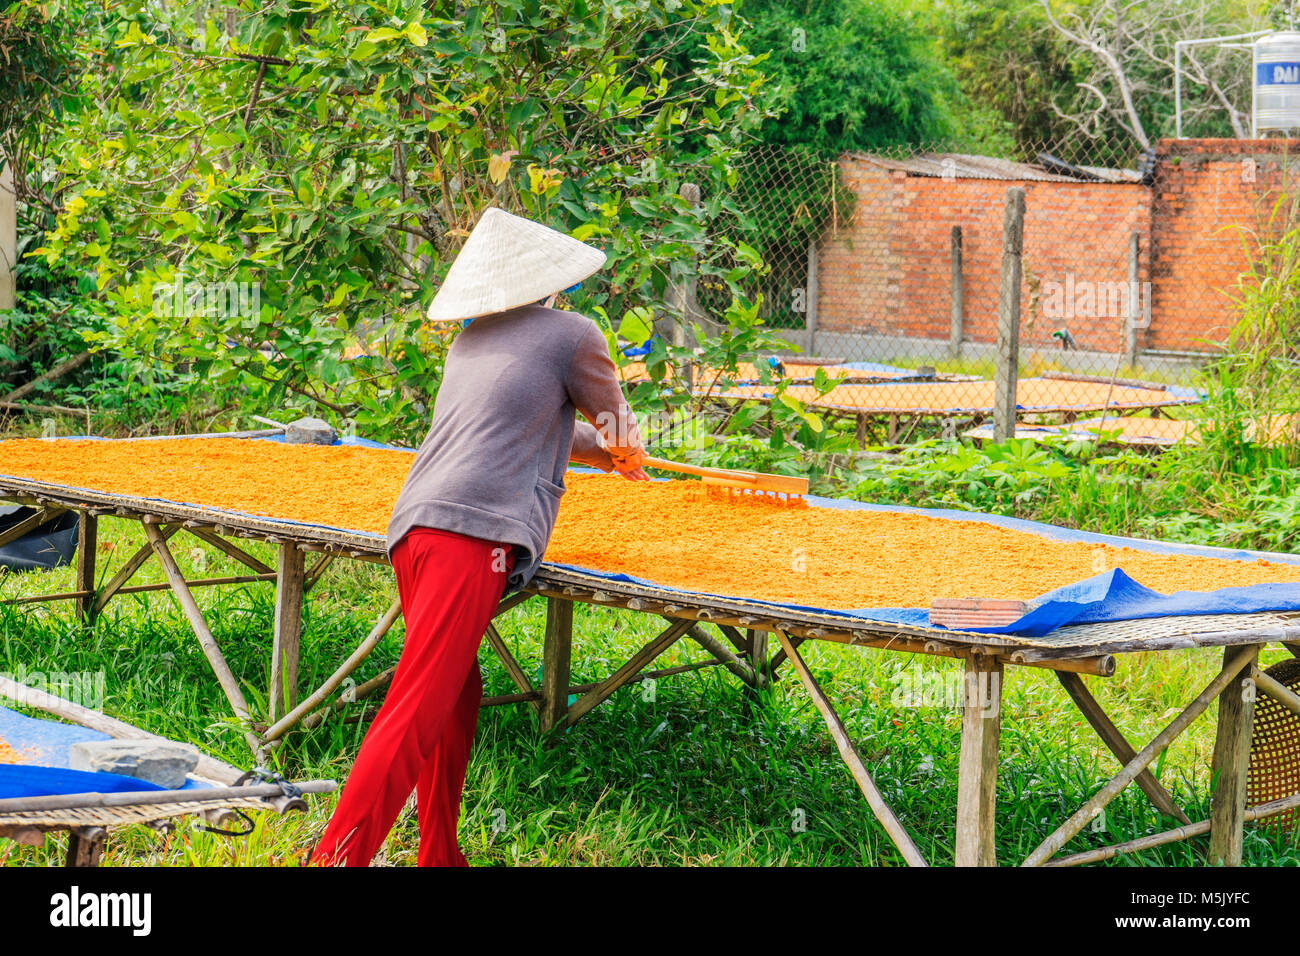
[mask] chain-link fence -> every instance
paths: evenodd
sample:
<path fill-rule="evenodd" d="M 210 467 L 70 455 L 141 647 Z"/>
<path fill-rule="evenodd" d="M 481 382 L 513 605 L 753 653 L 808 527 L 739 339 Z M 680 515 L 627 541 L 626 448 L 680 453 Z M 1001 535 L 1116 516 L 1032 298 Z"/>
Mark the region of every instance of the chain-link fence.
<path fill-rule="evenodd" d="M 1293 169 L 1287 141 L 1163 140 L 1155 147 L 1048 144 L 1010 159 L 932 147 L 848 154 L 829 160 L 796 150 L 761 147 L 748 153 L 739 171 L 735 200 L 742 214 L 733 228 L 761 253 L 771 270 L 752 279 L 770 326 L 816 363 L 843 364 L 847 383 L 825 397 L 806 396 L 869 427 L 873 419 L 889 420 L 889 437 L 898 438 L 907 420 L 930 418 L 953 428 L 980 425 L 995 405 L 1004 256 L 1004 232 L 1009 189 L 1024 191 L 1016 401 L 1021 419 L 1088 423 L 1103 416 L 1135 441 L 1161 443 L 1183 437 L 1194 414 L 1196 370 L 1220 350 L 1240 315 L 1240 284 L 1259 260 L 1259 243 L 1285 228 L 1277 215 Z"/>

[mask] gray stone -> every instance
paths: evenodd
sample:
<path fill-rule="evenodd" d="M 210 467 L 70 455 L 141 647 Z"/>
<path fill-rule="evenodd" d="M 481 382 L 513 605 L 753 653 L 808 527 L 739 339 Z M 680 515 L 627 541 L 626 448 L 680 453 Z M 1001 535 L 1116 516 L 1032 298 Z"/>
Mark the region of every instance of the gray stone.
<path fill-rule="evenodd" d="M 331 445 L 336 441 L 337 435 L 329 424 L 317 418 L 308 417 L 300 419 L 289 424 L 286 429 L 285 438 L 286 443 L 295 444 L 312 444 Z"/>
<path fill-rule="evenodd" d="M 69 750 L 70 769 L 93 772 L 107 772 L 136 778 L 170 789 L 178 789 L 185 784 L 187 774 L 194 770 L 200 758 L 199 751 L 188 745 L 171 742 L 134 740 L 100 740 L 74 743 Z"/>

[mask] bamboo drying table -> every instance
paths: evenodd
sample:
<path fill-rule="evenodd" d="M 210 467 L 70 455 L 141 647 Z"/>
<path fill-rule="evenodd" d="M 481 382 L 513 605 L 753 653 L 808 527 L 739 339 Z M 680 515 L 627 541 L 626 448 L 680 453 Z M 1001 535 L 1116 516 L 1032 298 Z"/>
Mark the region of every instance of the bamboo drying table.
<path fill-rule="evenodd" d="M 994 414 L 994 382 L 987 380 L 916 381 L 906 379 L 865 384 L 846 382 L 819 396 L 811 386 L 791 385 L 784 394 L 829 417 L 854 421 L 859 444 L 865 442 L 870 421 L 884 418 L 888 423 L 887 439 L 890 443 L 906 438 L 921 420 L 939 418 L 951 422 L 951 437 L 957 437 L 959 427 L 975 427 Z M 1036 378 L 1019 380 L 1017 415 L 1071 422 L 1082 414 L 1133 415 L 1144 411 L 1156 417 L 1173 408 L 1200 404 L 1201 396 L 1187 389 L 1174 389 L 1162 384 L 1050 372 Z M 738 402 L 751 401 L 771 404 L 771 386 L 747 386 L 717 391 L 707 396 L 710 402 L 725 409 Z M 1065 393 L 1072 388 L 1079 393 L 1072 398 Z"/>
<path fill-rule="evenodd" d="M 504 599 L 498 614 L 536 597 L 547 601 L 541 686 L 535 687 L 492 624 L 485 635 L 519 692 L 485 700 L 485 704 L 526 703 L 536 711 L 542 732 L 570 726 L 629 682 L 705 666 L 722 666 L 750 685 L 762 685 L 788 665 L 811 696 L 875 816 L 909 864 L 925 863 L 902 824 L 885 801 L 842 721 L 799 652 L 802 643 L 818 641 L 964 660 L 966 704 L 962 720 L 955 856 L 958 866 L 995 864 L 994 820 L 1003 673 L 1010 666 L 1052 669 L 1077 707 L 1124 769 L 1028 857 L 1027 863 L 1077 863 L 1209 832 L 1211 860 L 1238 863 L 1245 821 L 1300 805 L 1300 796 L 1251 809 L 1245 808 L 1245 784 L 1253 715 L 1243 684 L 1274 697 L 1300 715 L 1300 696 L 1275 685 L 1255 665 L 1262 646 L 1280 641 L 1300 657 L 1300 616 L 1267 613 L 1170 618 L 1064 627 L 1042 638 L 1008 637 L 880 622 L 839 612 L 810 610 L 623 582 L 579 569 L 544 564 L 527 589 Z M 297 672 L 303 601 L 329 563 L 340 557 L 386 564 L 385 540 L 379 535 L 0 476 L 0 497 L 40 509 L 33 526 L 68 509 L 80 513 L 76 591 L 15 599 L 8 603 L 74 602 L 80 614 L 91 620 L 117 595 L 171 589 L 189 622 L 254 751 L 260 755 L 299 723 L 318 724 L 339 705 L 330 699 L 401 615 L 398 603 L 391 605 L 344 664 L 300 702 Z M 1136 752 L 1091 696 L 1079 675 L 1113 675 L 1118 654 L 1190 648 L 1224 647 L 1224 669 L 1160 735 Z M 193 587 L 274 581 L 276 594 L 267 715 L 253 715 L 193 596 Z M 612 674 L 594 685 L 570 686 L 574 604 L 620 608 L 663 618 L 667 627 Z M 1191 824 L 1147 768 L 1217 696 L 1220 706 L 1212 772 L 1217 786 L 1212 819 Z M 1157 808 L 1183 826 L 1107 850 L 1054 859 L 1056 852 L 1127 784 L 1136 783 Z M 141 523 L 148 540 L 101 589 L 95 587 L 97 522 L 104 517 Z M 193 536 L 248 567 L 244 576 L 185 580 L 172 555 L 168 542 L 181 532 Z M 646 669 L 670 647 L 688 636 L 712 657 L 703 663 L 657 671 Z M 266 542 L 278 548 L 278 566 L 272 569 L 239 546 L 240 539 Z M 166 584 L 133 586 L 130 579 L 152 557 L 161 564 Z M 388 673 L 352 691 L 351 700 L 384 686 Z M 319 555 L 309 568 L 306 556 Z"/>

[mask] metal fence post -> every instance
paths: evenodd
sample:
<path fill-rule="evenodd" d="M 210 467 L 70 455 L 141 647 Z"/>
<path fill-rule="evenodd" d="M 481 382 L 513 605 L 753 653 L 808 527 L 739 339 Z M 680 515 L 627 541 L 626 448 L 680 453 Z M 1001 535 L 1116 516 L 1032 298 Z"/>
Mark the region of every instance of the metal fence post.
<path fill-rule="evenodd" d="M 993 427 L 995 441 L 1002 442 L 1014 437 L 1016 420 L 1023 240 L 1025 205 L 1025 192 L 1023 188 L 1013 187 L 1006 191 L 999 298 L 998 335 Z"/>

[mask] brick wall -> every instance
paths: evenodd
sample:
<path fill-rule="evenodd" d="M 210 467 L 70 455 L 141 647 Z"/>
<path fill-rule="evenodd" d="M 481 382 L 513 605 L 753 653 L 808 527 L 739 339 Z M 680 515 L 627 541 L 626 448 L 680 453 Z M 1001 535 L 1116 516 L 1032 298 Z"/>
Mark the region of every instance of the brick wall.
<path fill-rule="evenodd" d="M 818 328 L 834 332 L 862 332 L 946 341 L 951 327 L 951 227 L 962 227 L 965 336 L 969 341 L 995 341 L 1003 214 L 1007 187 L 1022 186 L 1026 191 L 1025 258 L 1022 340 L 1049 344 L 1052 331 L 1066 325 L 1082 347 L 1114 348 L 1119 340 L 1122 315 L 1097 315 L 1076 292 L 1062 308 L 1052 308 L 1051 295 L 1084 288 L 1082 283 L 1128 283 L 1128 234 L 1148 231 L 1148 189 L 1139 185 L 924 177 L 881 167 L 864 158 L 845 156 L 840 163 L 845 184 L 857 197 L 852 223 L 824 236 L 820 249 Z M 1147 279 L 1144 250 L 1139 280 Z"/>
<path fill-rule="evenodd" d="M 995 342 L 1003 210 L 1008 186 L 1026 189 L 1025 258 L 1022 341 L 1030 345 L 1050 343 L 1053 330 L 1067 327 L 1081 348 L 1111 352 L 1123 350 L 1129 275 L 1129 236 L 1138 232 L 1140 294 L 1149 300 L 1150 327 L 1137 333 L 1139 349 L 1204 350 L 1223 338 L 1231 318 L 1229 290 L 1249 261 L 1242 230 L 1257 230 L 1270 211 L 1287 168 L 1287 141 L 1165 140 L 1158 147 L 1154 185 L 926 177 L 880 166 L 866 157 L 846 156 L 839 160 L 845 186 L 858 196 L 851 224 L 827 232 L 820 245 L 819 329 L 935 340 L 936 351 L 949 339 L 951 227 L 962 226 L 966 341 Z"/>
<path fill-rule="evenodd" d="M 1157 168 L 1152 190 L 1152 322 L 1145 345 L 1153 349 L 1204 350 L 1224 338 L 1232 318 L 1230 292 L 1250 263 L 1250 236 L 1270 233 L 1269 219 L 1289 165 L 1294 176 L 1296 158 L 1286 156 L 1291 145 L 1287 140 L 1202 140 L 1162 140 L 1157 147 Z"/>

